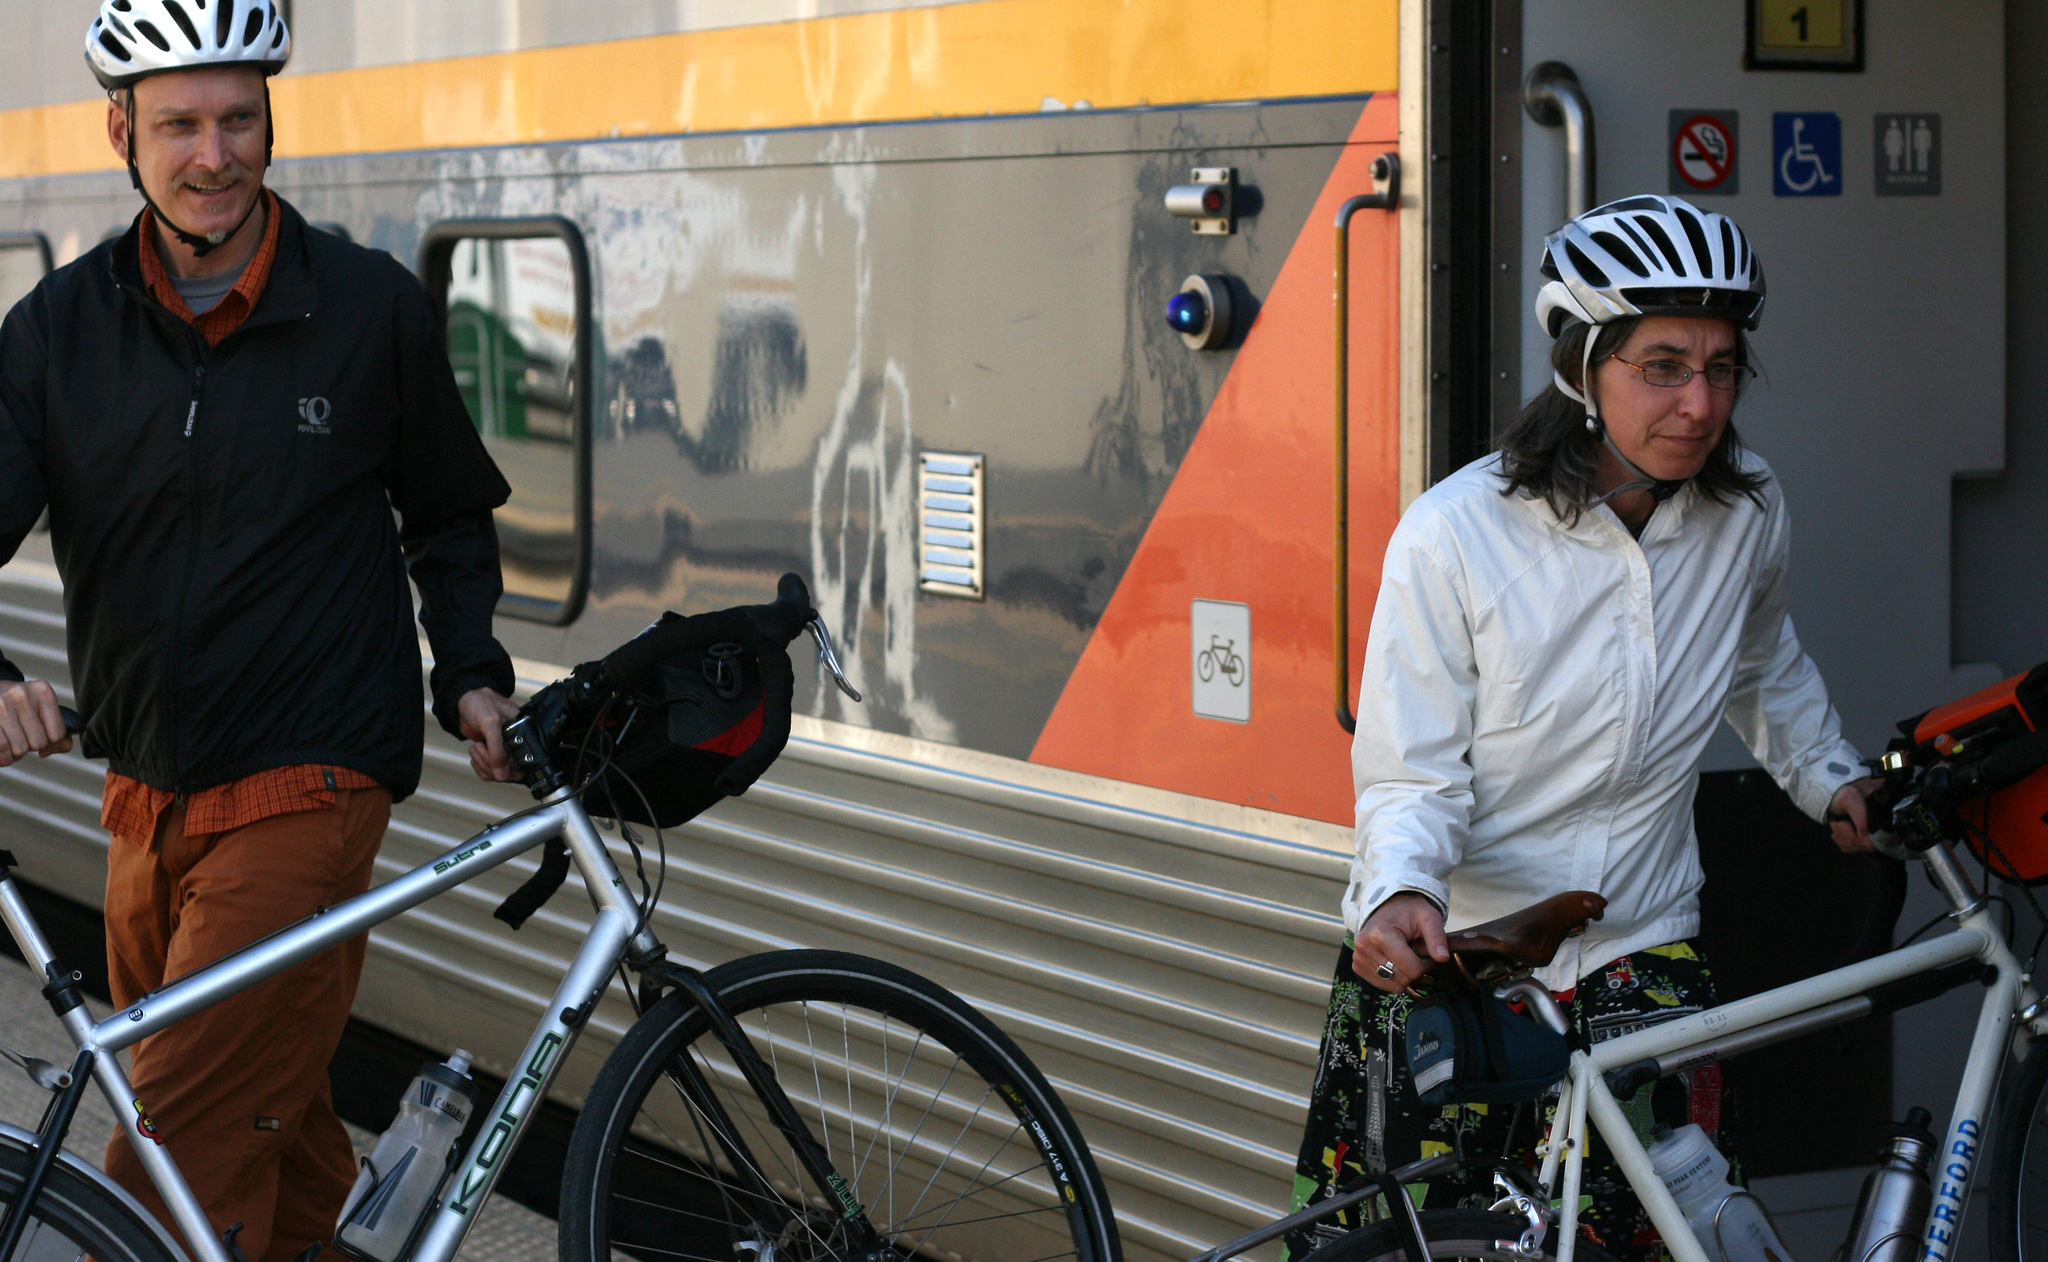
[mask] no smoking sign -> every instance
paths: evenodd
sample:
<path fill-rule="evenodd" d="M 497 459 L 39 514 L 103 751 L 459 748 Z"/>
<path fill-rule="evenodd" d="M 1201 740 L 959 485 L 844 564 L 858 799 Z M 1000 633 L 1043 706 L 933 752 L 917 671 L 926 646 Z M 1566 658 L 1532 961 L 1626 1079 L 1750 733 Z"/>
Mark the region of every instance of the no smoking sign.
<path fill-rule="evenodd" d="M 1677 109 L 1669 111 L 1669 192 L 1685 196 L 1736 194 L 1739 190 L 1738 145 L 1738 112 L 1730 110 L 1693 110 Z"/>

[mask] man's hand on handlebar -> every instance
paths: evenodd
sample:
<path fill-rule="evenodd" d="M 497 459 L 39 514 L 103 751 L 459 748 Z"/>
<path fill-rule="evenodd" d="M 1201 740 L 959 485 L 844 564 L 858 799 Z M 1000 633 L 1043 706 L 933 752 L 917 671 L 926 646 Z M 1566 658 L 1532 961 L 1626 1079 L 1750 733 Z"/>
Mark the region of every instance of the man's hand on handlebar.
<path fill-rule="evenodd" d="M 1450 959 L 1444 927 L 1444 916 L 1429 899 L 1419 893 L 1405 892 L 1390 897 L 1370 914 L 1355 938 L 1352 966 L 1356 976 L 1374 987 L 1390 993 L 1402 993 L 1434 965 Z M 1391 962 L 1392 975 L 1382 970 Z"/>
<path fill-rule="evenodd" d="M 6 766 L 25 757 L 32 751 L 43 757 L 70 751 L 72 743 L 60 713 L 55 691 L 47 681 L 0 681 L 0 766 Z"/>
<path fill-rule="evenodd" d="M 1826 816 L 1832 841 L 1845 853 L 1869 852 L 1874 849 L 1869 824 L 1868 796 L 1884 782 L 1880 779 L 1873 777 L 1850 782 L 1839 789 L 1830 803 Z"/>
<path fill-rule="evenodd" d="M 465 693 L 458 699 L 457 708 L 462 735 L 471 741 L 469 752 L 472 768 L 480 778 L 489 781 L 509 781 L 516 778 L 503 735 L 503 727 L 519 714 L 519 709 L 508 699 L 491 688 L 478 688 Z"/>

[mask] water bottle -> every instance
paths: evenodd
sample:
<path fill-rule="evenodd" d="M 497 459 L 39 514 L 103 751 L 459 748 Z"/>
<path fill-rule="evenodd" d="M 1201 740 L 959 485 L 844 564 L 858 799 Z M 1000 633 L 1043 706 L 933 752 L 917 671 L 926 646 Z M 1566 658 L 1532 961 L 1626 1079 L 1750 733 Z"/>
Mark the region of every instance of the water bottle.
<path fill-rule="evenodd" d="M 1665 1184 L 1709 1256 L 1721 1262 L 1791 1262 L 1792 1255 L 1779 1238 L 1760 1199 L 1727 1183 L 1729 1164 L 1698 1125 L 1687 1125 L 1663 1134 L 1647 1149 L 1653 1168 Z"/>
<path fill-rule="evenodd" d="M 1893 1125 L 1890 1138 L 1880 1156 L 1880 1165 L 1865 1180 L 1852 1226 L 1852 1234 L 1843 1256 L 1845 1262 L 1909 1262 L 1922 1254 L 1921 1234 L 1933 1196 L 1928 1170 L 1936 1140 L 1927 1128 L 1932 1116 L 1923 1108 L 1911 1108 L 1904 1121 Z"/>
<path fill-rule="evenodd" d="M 393 1123 L 378 1140 L 344 1204 L 334 1239 L 337 1249 L 348 1256 L 372 1262 L 397 1262 L 433 1203 L 448 1172 L 453 1149 L 470 1116 L 475 1087 L 467 1072 L 470 1063 L 467 1051 L 459 1050 L 444 1064 L 425 1064 L 407 1089 Z"/>

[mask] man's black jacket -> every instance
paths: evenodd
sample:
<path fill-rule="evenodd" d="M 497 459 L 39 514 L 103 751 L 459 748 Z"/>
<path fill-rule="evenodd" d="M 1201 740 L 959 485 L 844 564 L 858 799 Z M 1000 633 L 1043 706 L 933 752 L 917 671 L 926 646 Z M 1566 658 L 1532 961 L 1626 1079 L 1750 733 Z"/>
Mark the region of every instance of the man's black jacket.
<path fill-rule="evenodd" d="M 143 291 L 136 227 L 49 275 L 0 325 L 0 562 L 12 555 L 47 504 L 55 556 L 64 581 L 69 656 L 89 755 L 107 757 L 112 769 L 166 791 L 192 792 L 277 766 L 318 762 L 362 770 L 403 798 L 417 786 L 421 764 L 420 658 L 406 578 L 409 567 L 434 656 L 435 715 L 453 732 L 455 698 L 478 685 L 511 692 L 511 663 L 490 632 L 501 580 L 490 512 L 509 492 L 466 415 L 427 295 L 392 257 L 314 230 L 283 201 L 273 273 L 248 319 L 215 348 Z M 22 676 L 0 656 L 0 678 Z"/>

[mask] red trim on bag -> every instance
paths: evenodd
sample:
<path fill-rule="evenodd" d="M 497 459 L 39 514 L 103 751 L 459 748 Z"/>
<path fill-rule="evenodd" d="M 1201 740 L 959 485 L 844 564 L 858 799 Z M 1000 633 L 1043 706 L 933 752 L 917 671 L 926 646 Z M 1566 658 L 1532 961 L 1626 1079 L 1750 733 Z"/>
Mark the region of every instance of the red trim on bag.
<path fill-rule="evenodd" d="M 765 700 L 755 707 L 746 717 L 723 732 L 695 746 L 697 750 L 736 756 L 748 749 L 759 736 L 765 721 Z"/>

